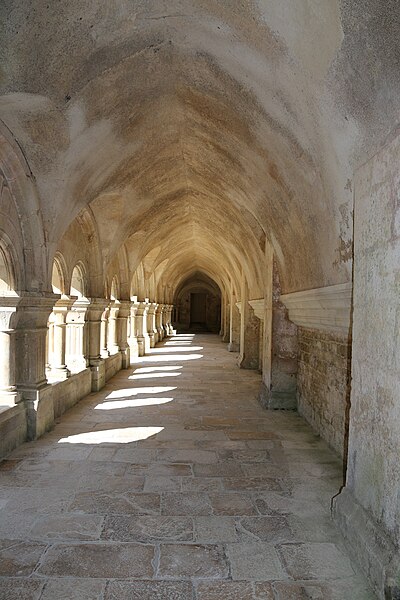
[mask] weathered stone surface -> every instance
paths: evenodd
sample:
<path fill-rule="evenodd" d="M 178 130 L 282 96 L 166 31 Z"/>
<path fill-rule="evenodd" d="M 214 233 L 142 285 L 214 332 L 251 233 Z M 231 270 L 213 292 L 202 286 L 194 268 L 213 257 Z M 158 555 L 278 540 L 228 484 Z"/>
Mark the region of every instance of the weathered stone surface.
<path fill-rule="evenodd" d="M 115 581 L 108 584 L 104 598 L 104 600 L 193 600 L 192 584 L 188 582 L 169 582 L 149 581 L 121 582 Z"/>
<path fill-rule="evenodd" d="M 28 542 L 17 540 L 0 540 L 0 576 L 23 576 L 30 575 L 33 571 L 46 548 L 46 544 L 42 544 L 37 542 Z"/>
<path fill-rule="evenodd" d="M 158 576 L 162 578 L 172 579 L 179 578 L 227 578 L 229 573 L 229 568 L 222 545 L 188 545 L 170 544 L 168 545 L 162 545 L 160 549 L 160 562 L 158 572 Z"/>
<path fill-rule="evenodd" d="M 102 581 L 86 579 L 70 578 L 66 579 L 58 578 L 54 579 L 51 579 L 46 582 L 43 593 L 39 600 L 103 600 L 103 594 L 105 589 L 106 583 Z"/>
<path fill-rule="evenodd" d="M 219 516 L 201 517 L 201 516 L 194 519 L 195 536 L 196 542 L 203 543 L 221 543 L 234 542 L 238 541 L 238 538 L 235 527 L 235 520 L 233 517 Z"/>
<path fill-rule="evenodd" d="M 212 515 L 212 507 L 208 496 L 204 493 L 187 492 L 177 493 L 171 493 L 167 492 L 162 495 L 161 513 L 164 515 L 194 515 Z"/>
<path fill-rule="evenodd" d="M 36 580 L 19 578 L 6 578 L 0 577 L 0 600 L 39 600 L 39 598 L 45 598 L 41 594 L 44 584 L 44 582 Z"/>
<path fill-rule="evenodd" d="M 354 576 L 354 571 L 350 565 L 347 557 L 332 543 L 316 543 L 312 544 L 289 544 L 280 546 L 278 550 L 282 558 L 288 572 L 294 579 L 334 579 L 350 577 Z"/>
<path fill-rule="evenodd" d="M 101 516 L 87 515 L 78 515 L 58 514 L 39 517 L 29 534 L 31 538 L 51 540 L 64 539 L 89 540 L 94 539 L 99 539 L 103 520 Z"/>
<path fill-rule="evenodd" d="M 86 544 L 75 544 L 55 545 L 50 548 L 41 562 L 38 572 L 49 576 L 107 578 L 151 578 L 153 574 L 152 562 L 154 555 L 154 548 L 150 546 L 129 543 L 116 545 L 108 543 L 96 544 Z"/>
<path fill-rule="evenodd" d="M 124 542 L 181 541 L 193 541 L 193 524 L 190 518 L 180 517 L 152 516 L 135 517 L 130 515 L 128 516 L 111 516 L 106 518 L 104 523 L 103 530 L 101 535 L 102 539 Z"/>
<path fill-rule="evenodd" d="M 100 492 L 84 492 L 76 495 L 70 507 L 70 511 L 79 511 L 88 513 L 105 514 L 109 513 L 114 514 L 130 514 L 134 515 L 147 514 L 159 514 L 160 510 L 160 497 L 158 494 L 126 492 L 110 492 L 106 493 Z"/>
<path fill-rule="evenodd" d="M 251 496 L 249 494 L 237 493 L 232 492 L 230 493 L 223 493 L 217 494 L 213 493 L 209 494 L 209 497 L 212 509 L 214 515 L 251 515 L 258 514 L 252 502 Z"/>
<path fill-rule="evenodd" d="M 245 543 L 229 544 L 227 547 L 227 555 L 231 565 L 232 580 L 246 580 L 271 581 L 279 579 L 287 579 L 287 576 L 276 551 L 272 544 L 252 542 L 253 543 Z"/>
<path fill-rule="evenodd" d="M 222 598 L 225 600 L 254 600 L 252 584 L 245 582 L 232 582 L 219 581 L 215 582 L 202 582 L 197 585 L 196 592 L 196 600 L 221 600 Z"/>
<path fill-rule="evenodd" d="M 285 517 L 271 516 L 266 516 L 264 517 L 247 517 L 238 519 L 236 528 L 240 539 L 244 540 L 253 538 L 263 542 L 276 543 L 287 541 L 291 541 L 295 538 L 286 518 Z"/>

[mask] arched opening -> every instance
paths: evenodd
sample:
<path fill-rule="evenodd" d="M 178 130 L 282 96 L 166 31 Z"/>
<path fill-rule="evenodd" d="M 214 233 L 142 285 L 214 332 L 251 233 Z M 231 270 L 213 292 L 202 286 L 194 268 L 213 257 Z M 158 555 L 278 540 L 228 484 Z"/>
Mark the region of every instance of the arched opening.
<path fill-rule="evenodd" d="M 196 273 L 184 281 L 179 287 L 176 293 L 175 298 L 176 314 L 175 315 L 177 332 L 206 332 L 219 333 L 221 326 L 221 292 L 218 286 L 213 280 L 203 273 Z"/>
<path fill-rule="evenodd" d="M 2 295 L 13 290 L 14 288 L 14 280 L 12 267 L 11 262 L 7 257 L 5 251 L 0 247 L 0 295 Z"/>
<path fill-rule="evenodd" d="M 71 295 L 81 298 L 86 296 L 86 279 L 82 265 L 78 264 L 74 267 L 72 274 L 71 281 Z"/>

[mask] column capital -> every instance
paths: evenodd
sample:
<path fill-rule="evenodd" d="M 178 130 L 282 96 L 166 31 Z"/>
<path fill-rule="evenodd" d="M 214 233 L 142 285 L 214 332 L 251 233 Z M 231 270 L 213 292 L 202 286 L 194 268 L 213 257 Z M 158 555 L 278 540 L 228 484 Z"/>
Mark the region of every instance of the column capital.
<path fill-rule="evenodd" d="M 102 298 L 88 298 L 88 315 L 89 321 L 93 321 L 100 320 L 103 313 L 105 309 L 109 304 L 109 300 Z"/>
<path fill-rule="evenodd" d="M 132 304 L 130 300 L 120 300 L 118 306 L 119 308 L 118 317 L 123 318 L 127 318 L 129 317 Z"/>

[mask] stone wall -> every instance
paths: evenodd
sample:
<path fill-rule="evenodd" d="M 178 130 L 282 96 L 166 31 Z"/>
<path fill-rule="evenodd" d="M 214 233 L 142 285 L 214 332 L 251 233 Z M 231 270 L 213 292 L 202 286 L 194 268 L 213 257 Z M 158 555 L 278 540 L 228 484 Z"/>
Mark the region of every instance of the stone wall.
<path fill-rule="evenodd" d="M 297 395 L 299 412 L 340 456 L 347 455 L 348 420 L 350 399 L 350 384 L 349 380 L 351 347 L 348 341 L 344 336 L 316 330 L 298 327 L 299 357 L 297 381 L 298 389 Z"/>
<path fill-rule="evenodd" d="M 24 405 L 21 403 L 12 407 L 4 408 L 0 413 L 0 460 L 6 455 L 19 445 L 26 441 L 27 437 L 27 422 L 25 409 Z"/>
<path fill-rule="evenodd" d="M 352 384 L 347 477 L 346 486 L 335 502 L 335 516 L 353 552 L 372 580 L 379 598 L 392 599 L 400 598 L 400 554 L 399 550 L 400 528 L 400 337 L 399 333 L 400 315 L 400 136 L 396 136 L 357 172 L 355 181 L 354 236 L 354 290 Z"/>

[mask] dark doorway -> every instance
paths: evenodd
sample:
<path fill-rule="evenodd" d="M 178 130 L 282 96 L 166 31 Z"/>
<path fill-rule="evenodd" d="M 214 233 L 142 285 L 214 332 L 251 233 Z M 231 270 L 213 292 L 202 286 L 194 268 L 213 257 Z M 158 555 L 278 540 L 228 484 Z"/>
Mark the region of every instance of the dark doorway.
<path fill-rule="evenodd" d="M 206 329 L 207 316 L 206 293 L 191 293 L 190 298 L 190 326 L 198 327 Z"/>

